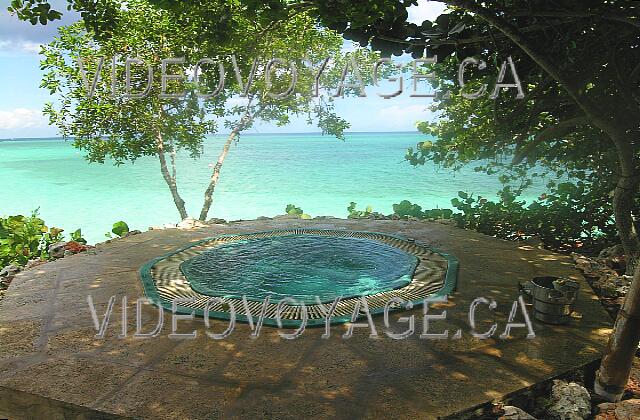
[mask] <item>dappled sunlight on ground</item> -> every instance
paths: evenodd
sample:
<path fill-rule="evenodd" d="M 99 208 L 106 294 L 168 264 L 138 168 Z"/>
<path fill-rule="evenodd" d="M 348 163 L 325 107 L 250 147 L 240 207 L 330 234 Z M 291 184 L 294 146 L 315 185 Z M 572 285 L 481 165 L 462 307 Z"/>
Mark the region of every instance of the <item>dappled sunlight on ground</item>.
<path fill-rule="evenodd" d="M 396 322 L 399 316 L 415 315 L 415 333 L 403 341 L 387 337 L 381 315 L 373 318 L 380 337 L 372 341 L 368 328 L 355 328 L 352 339 L 341 339 L 348 325 L 333 325 L 329 339 L 321 339 L 325 327 L 307 329 L 301 337 L 292 341 L 280 339 L 275 328 L 264 326 L 258 338 L 251 338 L 251 328 L 242 322 L 224 341 L 207 338 L 203 319 L 180 320 L 179 332 L 197 331 L 196 340 L 170 339 L 171 314 L 165 314 L 163 330 L 156 339 L 135 339 L 132 335 L 135 330 L 135 300 L 143 294 L 137 270 L 149 260 L 195 240 L 223 233 L 247 232 L 290 227 L 291 221 L 250 221 L 195 231 L 155 231 L 98 246 L 95 255 L 76 256 L 39 267 L 14 280 L 0 307 L 0 385 L 8 392 L 30 390 L 43 396 L 112 413 L 136 417 L 211 418 L 240 416 L 251 417 L 324 415 L 382 417 L 394 412 L 416 418 L 435 418 L 492 400 L 596 359 L 610 331 L 611 321 L 583 281 L 578 302 L 579 315 L 566 327 L 552 327 L 534 321 L 536 339 L 526 339 L 526 329 L 513 329 L 510 339 L 500 340 L 511 308 L 518 295 L 518 283 L 544 274 L 580 279 L 567 257 L 435 223 L 329 219 L 321 221 L 295 220 L 296 225 L 400 234 L 427 243 L 459 258 L 460 268 L 457 287 L 449 302 L 430 305 L 430 313 L 447 312 L 447 320 L 432 321 L 428 332 L 450 331 L 448 340 L 426 340 L 418 338 L 423 328 L 423 307 L 392 314 L 390 321 L 399 332 L 407 326 Z M 100 320 L 110 296 L 117 295 L 115 308 L 104 339 L 96 339 L 86 295 L 91 293 Z M 476 309 L 477 331 L 486 331 L 497 322 L 497 332 L 485 341 L 471 336 L 468 317 L 470 302 L 481 296 L 495 300 L 498 306 L 493 311 L 483 304 Z M 121 297 L 127 294 L 128 336 L 121 339 Z M 144 306 L 145 331 L 150 331 L 158 310 Z M 228 322 L 212 320 L 210 331 L 220 332 L 227 328 Z M 451 338 L 460 329 L 461 339 Z M 519 311 L 515 322 L 523 322 Z"/>

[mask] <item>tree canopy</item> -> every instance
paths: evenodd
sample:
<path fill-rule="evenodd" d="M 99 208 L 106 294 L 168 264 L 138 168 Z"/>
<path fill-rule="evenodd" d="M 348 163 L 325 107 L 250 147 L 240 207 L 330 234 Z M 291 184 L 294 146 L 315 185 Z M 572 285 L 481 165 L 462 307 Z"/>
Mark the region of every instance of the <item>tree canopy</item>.
<path fill-rule="evenodd" d="M 158 156 L 162 173 L 181 217 L 186 218 L 188 214 L 178 189 L 175 156 L 181 149 L 194 158 L 200 156 L 206 136 L 223 127 L 231 131 L 211 178 L 200 217 L 203 221 L 208 213 L 221 165 L 232 141 L 242 132 L 260 120 L 286 126 L 291 115 L 306 115 L 309 123 L 316 123 L 323 132 L 342 138 L 348 123 L 333 112 L 334 95 L 316 92 L 315 83 L 335 89 L 356 79 L 358 63 L 368 67 L 376 56 L 364 50 L 356 50 L 348 54 L 342 52 L 342 38 L 334 32 L 317 26 L 312 18 L 301 12 L 286 20 L 263 25 L 244 9 L 215 4 L 209 6 L 212 14 L 222 9 L 232 13 L 233 31 L 225 34 L 226 40 L 220 43 L 201 37 L 201 10 L 195 15 L 169 13 L 142 0 L 127 1 L 127 7 L 116 7 L 109 36 L 98 36 L 81 23 L 61 28 L 59 36 L 50 44 L 44 47 L 41 65 L 45 72 L 42 84 L 57 100 L 46 105 L 45 112 L 66 138 L 73 138 L 74 145 L 85 152 L 89 161 L 103 163 L 109 158 L 119 165 L 149 155 Z M 332 63 L 319 75 L 318 66 L 330 57 Z M 357 94 L 357 89 L 346 87 L 344 94 Z M 370 81 L 367 74 L 360 78 Z"/>

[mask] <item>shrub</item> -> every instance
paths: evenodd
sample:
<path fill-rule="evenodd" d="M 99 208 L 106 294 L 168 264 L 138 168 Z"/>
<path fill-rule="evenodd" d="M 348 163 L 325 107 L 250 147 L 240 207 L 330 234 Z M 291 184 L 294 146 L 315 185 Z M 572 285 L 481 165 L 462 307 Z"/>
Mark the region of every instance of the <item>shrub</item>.
<path fill-rule="evenodd" d="M 126 235 L 130 231 L 128 225 L 123 221 L 118 221 L 113 224 L 112 230 L 111 232 L 119 237 L 122 237 Z"/>
<path fill-rule="evenodd" d="M 392 205 L 394 213 L 402 218 L 406 218 L 410 216 L 418 218 L 423 218 L 424 214 L 423 214 L 421 206 L 414 204 L 407 200 L 403 200 L 400 203 Z"/>
<path fill-rule="evenodd" d="M 414 217 L 427 220 L 452 219 L 459 227 L 510 240 L 523 240 L 536 236 L 549 248 L 557 250 L 575 250 L 580 248 L 584 251 L 593 253 L 618 241 L 611 204 L 605 186 L 596 186 L 592 183 L 579 180 L 574 182 L 552 183 L 548 185 L 549 191 L 528 205 L 522 200 L 518 200 L 518 192 L 507 186 L 498 192 L 499 200 L 493 201 L 461 191 L 450 201 L 457 212 L 447 209 L 422 210 L 421 206 L 405 200 L 393 205 L 394 214 L 402 218 Z"/>
<path fill-rule="evenodd" d="M 357 203 L 355 202 L 350 202 L 349 206 L 347 208 L 348 214 L 348 218 L 353 219 L 361 218 L 365 218 L 374 212 L 373 211 L 372 206 L 368 206 L 363 210 L 358 210 L 356 209 Z"/>
<path fill-rule="evenodd" d="M 61 241 L 64 238 L 62 234 L 63 230 L 55 227 L 48 228 L 43 220 L 39 218 L 36 210 L 29 216 L 17 215 L 4 218 L 0 218 L 0 268 L 11 264 L 22 266 L 26 264 L 30 259 L 39 258 L 44 259 L 48 258 L 48 249 L 51 244 Z"/>
<path fill-rule="evenodd" d="M 84 245 L 88 244 L 86 240 L 82 235 L 81 229 L 77 229 L 77 230 L 71 233 L 70 236 L 71 240 L 80 244 Z"/>
<path fill-rule="evenodd" d="M 393 205 L 394 214 L 405 220 L 410 217 L 427 220 L 451 219 L 454 212 L 450 209 L 438 209 L 440 208 L 424 210 L 418 204 L 414 204 L 407 200 L 404 200 L 399 203 Z"/>
<path fill-rule="evenodd" d="M 301 208 L 296 206 L 292 204 L 288 204 L 285 209 L 286 214 L 295 215 L 302 219 L 311 219 L 311 216 L 303 212 Z"/>
<path fill-rule="evenodd" d="M 299 207 L 296 206 L 292 204 L 288 204 L 285 209 L 286 214 L 295 215 L 301 215 L 303 214 L 303 210 Z"/>
<path fill-rule="evenodd" d="M 523 201 L 517 201 L 517 195 L 506 186 L 499 194 L 501 199 L 496 203 L 480 197 L 474 198 L 461 192 L 458 198 L 452 199 L 452 205 L 462 212 L 453 216 L 459 226 L 506 239 L 517 240 L 538 236 L 546 246 L 555 249 L 565 250 L 584 248 L 595 251 L 618 241 L 612 208 L 607 195 L 590 187 L 583 181 L 559 183 L 551 188 L 549 193 L 543 195 L 528 205 Z"/>

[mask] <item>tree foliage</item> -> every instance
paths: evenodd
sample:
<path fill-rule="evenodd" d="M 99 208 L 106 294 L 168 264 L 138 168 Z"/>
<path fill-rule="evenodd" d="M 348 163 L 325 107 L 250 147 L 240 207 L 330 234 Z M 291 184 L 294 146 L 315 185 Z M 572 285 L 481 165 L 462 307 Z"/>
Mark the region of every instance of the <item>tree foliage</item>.
<path fill-rule="evenodd" d="M 262 19 L 255 19 L 251 11 L 234 2 L 213 2 L 196 11 L 192 8 L 170 12 L 157 8 L 142 0 L 134 0 L 110 14 L 110 31 L 91 32 L 85 22 L 61 28 L 58 38 L 43 48 L 41 66 L 45 71 L 42 86 L 58 99 L 44 110 L 65 138 L 73 138 L 74 146 L 85 151 L 88 161 L 103 163 L 109 159 L 119 165 L 149 155 L 158 156 L 162 173 L 182 219 L 187 217 L 186 206 L 179 193 L 174 156 L 182 150 L 195 159 L 201 155 L 206 137 L 223 125 L 231 133 L 211 177 L 200 218 L 205 220 L 222 163 L 232 141 L 258 121 L 266 121 L 281 125 L 288 124 L 292 115 L 305 115 L 309 123 L 316 123 L 322 132 L 342 138 L 348 123 L 333 112 L 334 94 L 316 95 L 314 89 L 318 64 L 328 57 L 332 59 L 319 81 L 324 86 L 337 87 L 341 82 L 344 68 L 349 68 L 348 80 L 357 79 L 352 60 L 368 67 L 376 56 L 364 50 L 356 50 L 347 55 L 341 51 L 342 38 L 333 32 L 319 27 L 306 13 L 297 13 L 285 21 L 262 23 Z M 123 84 L 127 74 L 126 65 L 113 65 L 109 57 L 138 58 L 154 70 L 148 93 L 145 97 L 126 97 Z M 167 65 L 166 73 L 185 76 L 202 59 L 218 60 L 224 71 L 222 79 L 215 62 L 201 66 L 200 83 L 170 81 L 166 93 L 175 94 L 184 91 L 184 98 L 162 98 L 162 60 L 179 56 L 185 63 Z M 227 22 L 231 31 L 214 38 L 201 37 L 205 9 Z M 130 65 L 132 77 L 131 92 L 137 95 L 148 87 L 146 68 L 137 63 Z M 275 57 L 282 60 L 278 62 L 268 71 L 269 61 Z M 292 94 L 277 96 L 293 86 Z M 345 94 L 355 94 L 358 89 L 348 88 Z M 214 96 L 203 99 L 202 94 L 217 92 Z M 99 81 L 93 90 L 92 81 L 99 75 Z M 290 66 L 295 66 L 297 78 L 296 82 Z M 365 82 L 371 80 L 367 74 L 362 74 Z M 112 92 L 114 79 L 117 93 Z"/>

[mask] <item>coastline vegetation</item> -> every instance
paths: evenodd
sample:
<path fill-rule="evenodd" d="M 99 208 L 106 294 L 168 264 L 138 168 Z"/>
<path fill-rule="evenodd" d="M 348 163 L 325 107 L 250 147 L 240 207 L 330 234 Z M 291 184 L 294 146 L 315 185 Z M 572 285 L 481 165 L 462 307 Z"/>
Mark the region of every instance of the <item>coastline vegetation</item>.
<path fill-rule="evenodd" d="M 457 197 L 450 199 L 453 209 L 443 208 L 424 209 L 418 204 L 405 200 L 393 205 L 393 212 L 389 214 L 380 213 L 369 206 L 362 210 L 357 209 L 357 202 L 350 202 L 347 208 L 348 218 L 423 220 L 427 221 L 448 220 L 457 227 L 473 230 L 492 236 L 512 241 L 539 240 L 546 248 L 560 252 L 576 252 L 588 255 L 596 255 L 603 249 L 619 242 L 615 225 L 613 210 L 607 196 L 588 185 L 583 181 L 552 183 L 547 192 L 531 203 L 527 203 L 519 198 L 520 191 L 515 191 L 511 186 L 506 186 L 498 192 L 499 200 L 492 200 L 459 190 Z M 285 209 L 287 214 L 303 215 L 302 209 L 291 204 Z"/>
<path fill-rule="evenodd" d="M 34 210 L 29 216 L 19 215 L 0 217 L 0 268 L 12 265 L 18 267 L 24 267 L 31 261 L 44 261 L 56 258 L 51 252 L 52 246 L 63 243 L 62 252 L 69 250 L 75 253 L 88 249 L 86 240 L 83 236 L 80 228 L 70 233 L 67 238 L 64 234 L 64 229 L 53 227 L 48 227 L 44 220 L 39 217 L 38 210 Z M 111 232 L 104 235 L 108 238 L 125 237 L 130 231 L 129 226 L 123 221 L 114 222 Z"/>
<path fill-rule="evenodd" d="M 48 227 L 42 219 L 38 217 L 38 211 L 34 210 L 30 216 L 16 215 L 0 218 L 0 268 L 10 265 L 25 266 L 29 261 L 34 259 L 45 260 L 49 258 L 49 247 L 64 240 L 63 228 Z M 86 244 L 80 228 L 70 234 L 71 240 L 81 244 Z"/>
<path fill-rule="evenodd" d="M 111 231 L 106 233 L 105 236 L 108 238 L 112 238 L 114 234 L 118 237 L 123 237 L 127 235 L 130 231 L 129 227 L 126 222 L 122 221 L 118 221 L 114 223 Z"/>

